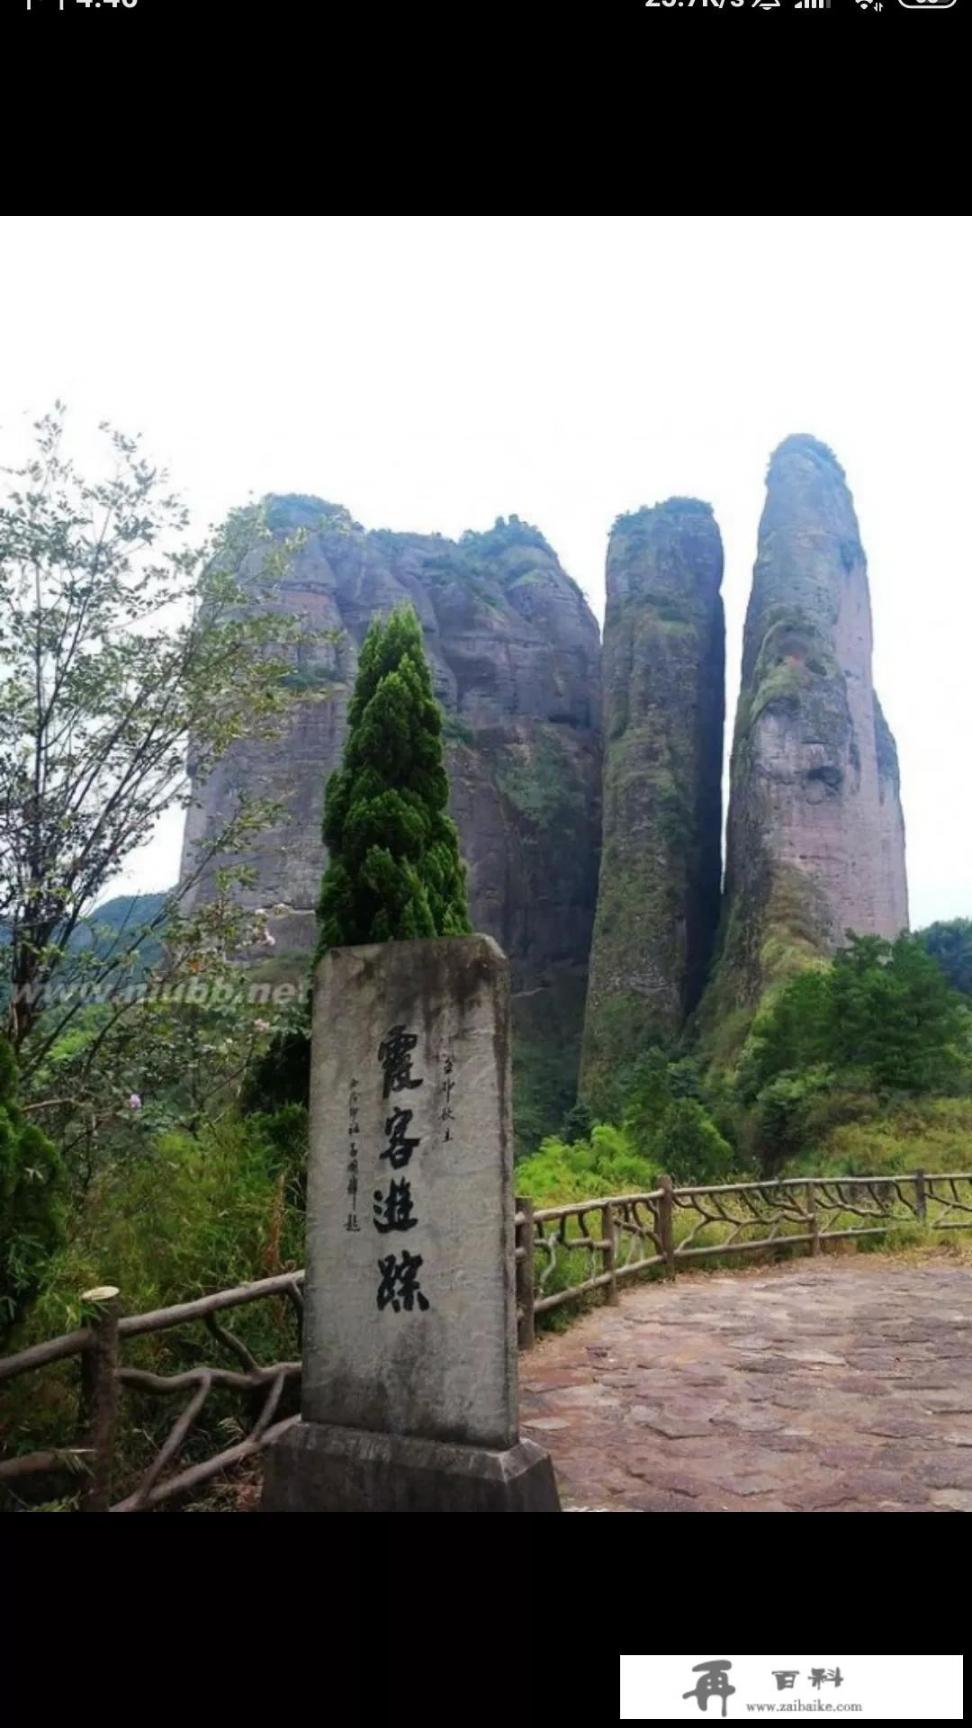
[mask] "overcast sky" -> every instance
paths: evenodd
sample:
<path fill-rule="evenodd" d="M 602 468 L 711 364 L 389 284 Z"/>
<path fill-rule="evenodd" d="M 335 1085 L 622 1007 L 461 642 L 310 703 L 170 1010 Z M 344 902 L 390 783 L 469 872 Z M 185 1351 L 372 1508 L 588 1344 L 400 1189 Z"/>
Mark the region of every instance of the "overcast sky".
<path fill-rule="evenodd" d="M 970 224 L 963 218 L 34 218 L 2 220 L 5 262 L 0 283 L 0 446 L 5 460 L 24 449 L 30 419 L 60 395 L 70 408 L 76 453 L 98 448 L 98 420 L 143 432 L 148 453 L 168 466 L 202 527 L 251 494 L 301 490 L 345 504 L 363 525 L 457 534 L 513 512 L 539 525 L 603 619 L 604 555 L 616 513 L 683 493 L 712 501 L 725 544 L 730 719 L 738 686 L 741 638 L 769 451 L 788 433 L 809 432 L 831 445 L 848 474 L 868 558 L 875 631 L 875 682 L 899 745 L 913 924 L 972 912 L 972 583 L 970 579 Z M 177 874 L 182 816 L 172 816 L 117 884 L 147 890 L 169 886 Z"/>

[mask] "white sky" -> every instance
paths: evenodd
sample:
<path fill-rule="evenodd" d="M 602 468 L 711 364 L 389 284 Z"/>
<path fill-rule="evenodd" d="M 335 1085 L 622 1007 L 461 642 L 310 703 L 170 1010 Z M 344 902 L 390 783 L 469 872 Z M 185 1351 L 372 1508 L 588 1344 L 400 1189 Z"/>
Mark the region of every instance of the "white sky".
<path fill-rule="evenodd" d="M 970 226 L 965 218 L 35 218 L 0 221 L 0 446 L 7 461 L 24 449 L 29 420 L 60 396 L 70 407 L 76 452 L 95 455 L 101 418 L 144 434 L 147 453 L 168 466 L 201 528 L 253 493 L 305 490 L 346 505 L 362 524 L 456 534 L 513 512 L 539 525 L 602 619 L 606 539 L 615 514 L 680 492 L 711 500 L 725 543 L 730 725 L 768 454 L 787 433 L 808 431 L 832 446 L 849 476 L 868 557 L 875 628 L 875 680 L 900 749 L 912 923 L 972 913 L 972 778 L 968 744 L 972 691 L 972 584 L 970 574 Z M 173 814 L 116 885 L 150 891 L 177 877 L 182 818 Z"/>

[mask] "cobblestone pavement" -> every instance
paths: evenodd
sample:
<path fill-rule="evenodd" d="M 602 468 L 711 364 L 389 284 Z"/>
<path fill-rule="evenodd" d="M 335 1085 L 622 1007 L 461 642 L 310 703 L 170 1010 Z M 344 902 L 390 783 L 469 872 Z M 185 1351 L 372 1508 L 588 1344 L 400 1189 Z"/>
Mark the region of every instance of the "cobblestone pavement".
<path fill-rule="evenodd" d="M 566 1509 L 589 1510 L 972 1511 L 972 1268 L 943 1256 L 908 1265 L 889 1256 L 867 1255 L 724 1274 L 684 1276 L 671 1285 L 653 1284 L 623 1290 L 619 1306 L 593 1309 L 563 1334 L 546 1338 L 520 1360 L 521 1432 L 550 1450 Z"/>

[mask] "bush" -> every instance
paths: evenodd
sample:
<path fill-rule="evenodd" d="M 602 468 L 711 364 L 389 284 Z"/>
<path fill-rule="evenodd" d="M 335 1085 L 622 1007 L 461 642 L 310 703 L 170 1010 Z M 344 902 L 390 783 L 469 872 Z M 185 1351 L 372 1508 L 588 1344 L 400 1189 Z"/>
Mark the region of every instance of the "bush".
<path fill-rule="evenodd" d="M 0 1038 L 0 1339 L 21 1315 L 38 1286 L 50 1257 L 64 1239 L 64 1167 L 58 1150 L 37 1127 L 28 1121 L 16 1103 L 16 1063 L 9 1042 Z"/>
<path fill-rule="evenodd" d="M 549 1136 L 542 1141 L 538 1151 L 518 1163 L 515 1174 L 515 1189 L 541 1206 L 563 1204 L 596 1196 L 635 1191 L 647 1191 L 656 1185 L 658 1170 L 650 1160 L 639 1153 L 625 1130 L 608 1124 L 596 1124 L 587 1138 L 570 1143 L 556 1136 Z"/>
<path fill-rule="evenodd" d="M 303 1176 L 307 1117 L 294 1108 L 272 1115 L 222 1121 L 193 1135 L 181 1132 L 159 1135 L 138 1154 L 109 1164 L 95 1175 L 71 1240 L 49 1262 L 43 1285 L 10 1348 L 22 1348 L 79 1326 L 82 1292 L 96 1285 L 113 1284 L 119 1288 L 123 1314 L 143 1312 L 302 1267 L 304 1252 Z M 72 1444 L 77 1432 L 77 1362 L 68 1360 L 14 1381 L 5 1391 L 0 1439 L 18 1452 Z M 205 1361 L 238 1368 L 236 1359 L 199 1322 L 126 1341 L 125 1364 L 168 1376 Z M 174 1421 L 174 1403 L 126 1388 L 122 1394 L 116 1489 L 119 1498 L 131 1488 L 136 1470 L 144 1467 Z M 292 1360 L 298 1348 L 289 1304 L 277 1300 L 254 1303 L 218 1317 L 261 1361 Z M 236 1394 L 212 1394 L 181 1458 L 186 1464 L 219 1451 L 247 1409 Z"/>
<path fill-rule="evenodd" d="M 655 1145 L 655 1154 L 676 1185 L 709 1185 L 729 1180 L 734 1158 L 733 1149 L 720 1133 L 702 1105 L 692 1097 L 674 1100 L 668 1109 L 661 1123 Z"/>

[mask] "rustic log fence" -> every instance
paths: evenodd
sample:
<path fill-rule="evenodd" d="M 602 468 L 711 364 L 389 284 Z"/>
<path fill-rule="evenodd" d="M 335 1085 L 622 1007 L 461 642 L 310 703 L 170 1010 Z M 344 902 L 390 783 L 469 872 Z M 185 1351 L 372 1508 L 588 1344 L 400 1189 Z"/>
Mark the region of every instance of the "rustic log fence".
<path fill-rule="evenodd" d="M 655 1190 L 539 1209 L 523 1198 L 516 1201 L 518 1332 L 520 1349 L 529 1349 L 535 1340 L 535 1315 L 603 1289 L 609 1302 L 617 1300 L 618 1279 L 657 1266 L 665 1277 L 674 1278 L 679 1263 L 736 1253 L 805 1246 L 816 1256 L 825 1240 L 882 1235 L 899 1224 L 916 1224 L 935 1230 L 972 1228 L 972 1173 L 927 1174 L 918 1170 L 910 1175 L 849 1177 L 783 1178 L 774 1181 L 674 1188 L 670 1177 L 661 1175 Z M 698 1239 L 715 1226 L 720 1239 L 703 1242 Z M 846 1217 L 862 1219 L 861 1223 L 834 1225 Z"/>
<path fill-rule="evenodd" d="M 22 1454 L 0 1461 L 0 1486 L 43 1473 L 66 1472 L 81 1479 L 80 1507 L 85 1511 L 143 1511 L 191 1493 L 208 1480 L 266 1447 L 299 1417 L 277 1418 L 286 1387 L 299 1388 L 304 1274 L 298 1270 L 141 1315 L 122 1315 L 120 1292 L 110 1285 L 84 1293 L 87 1323 L 79 1329 L 0 1360 L 0 1382 L 71 1357 L 80 1358 L 79 1439 L 75 1446 Z M 518 1343 L 524 1351 L 535 1343 L 536 1315 L 603 1290 L 608 1303 L 619 1301 L 619 1281 L 654 1268 L 673 1279 L 680 1263 L 712 1256 L 805 1245 L 818 1255 L 823 1241 L 883 1234 L 901 1223 L 917 1223 L 933 1230 L 972 1228 L 972 1173 L 928 1175 L 919 1170 L 910 1176 L 809 1178 L 677 1188 L 663 1175 L 656 1189 L 539 1209 L 526 1197 L 515 1200 L 515 1248 Z M 174 1424 L 133 1490 L 112 1503 L 120 1394 L 126 1387 L 161 1397 L 190 1394 Z M 127 1340 L 200 1321 L 240 1368 L 202 1365 L 168 1376 L 124 1365 L 121 1349 Z M 226 1309 L 268 1300 L 284 1302 L 296 1318 L 297 1359 L 263 1365 L 215 1316 Z M 169 1473 L 215 1388 L 242 1394 L 253 1417 L 243 1439 L 212 1457 Z M 697 1240 L 707 1228 L 729 1232 L 714 1243 Z M 848 1215 L 864 1222 L 838 1228 L 826 1226 Z"/>
<path fill-rule="evenodd" d="M 69 1357 L 80 1357 L 79 1442 L 74 1447 L 25 1454 L 0 1462 L 0 1485 L 39 1473 L 60 1470 L 83 1477 L 80 1502 L 82 1511 L 141 1511 L 190 1492 L 215 1475 L 261 1450 L 298 1418 L 294 1416 L 273 1422 L 287 1382 L 300 1382 L 301 1360 L 259 1365 L 245 1343 L 215 1318 L 223 1310 L 268 1299 L 286 1301 L 296 1316 L 298 1349 L 302 1330 L 303 1271 L 276 1276 L 171 1307 L 139 1315 L 119 1315 L 120 1292 L 111 1286 L 88 1291 L 81 1299 L 91 1313 L 87 1326 L 0 1360 L 0 1382 Z M 188 1392 L 189 1397 L 164 1442 L 131 1494 L 112 1504 L 111 1487 L 116 1448 L 119 1391 L 125 1386 L 162 1397 Z M 124 1365 L 120 1355 L 125 1340 L 200 1321 L 238 1363 L 241 1371 L 206 1365 L 167 1377 Z M 252 1399 L 258 1407 L 245 1438 L 212 1457 L 160 1479 L 182 1449 L 212 1390 L 226 1388 Z"/>

